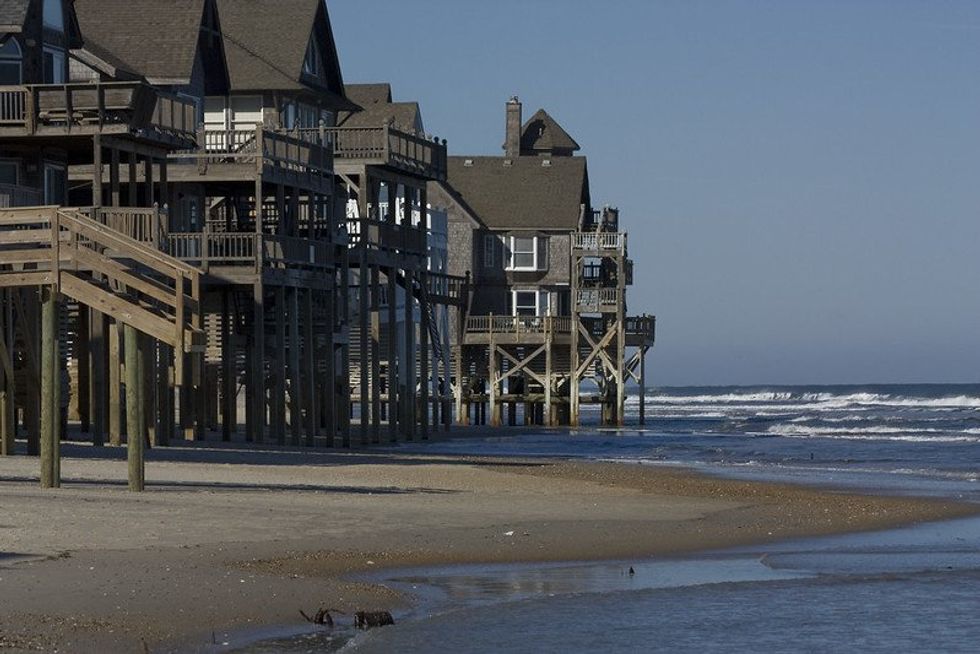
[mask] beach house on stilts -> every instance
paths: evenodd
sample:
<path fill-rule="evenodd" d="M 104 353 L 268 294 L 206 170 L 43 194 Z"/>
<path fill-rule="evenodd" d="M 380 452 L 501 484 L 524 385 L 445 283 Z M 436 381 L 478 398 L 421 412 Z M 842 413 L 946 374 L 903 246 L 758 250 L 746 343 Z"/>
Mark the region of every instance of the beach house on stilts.
<path fill-rule="evenodd" d="M 627 234 L 620 229 L 619 212 L 612 208 L 593 209 L 586 158 L 575 154 L 581 148 L 553 117 L 542 109 L 525 122 L 520 101 L 515 98 L 506 104 L 504 156 L 450 156 L 447 180 L 431 183 L 430 198 L 449 212 L 449 271 L 458 275 L 471 270 L 473 293 L 461 320 L 455 324 L 455 397 L 458 422 L 496 425 L 507 424 L 579 424 L 581 404 L 598 404 L 603 424 L 623 424 L 627 381 L 636 381 L 641 393 L 640 414 L 643 418 L 644 356 L 654 342 L 655 318 L 627 315 L 626 289 L 633 281 L 633 264 L 627 252 Z"/>

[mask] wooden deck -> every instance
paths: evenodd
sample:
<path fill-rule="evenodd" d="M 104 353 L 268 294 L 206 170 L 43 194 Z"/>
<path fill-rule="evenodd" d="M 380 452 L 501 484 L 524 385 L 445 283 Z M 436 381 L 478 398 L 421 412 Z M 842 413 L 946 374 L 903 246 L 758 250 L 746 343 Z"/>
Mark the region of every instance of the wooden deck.
<path fill-rule="evenodd" d="M 374 128 L 358 127 L 340 127 L 303 130 L 299 132 L 309 139 L 321 139 L 332 144 L 336 168 L 339 173 L 357 172 L 365 166 L 381 166 L 426 179 L 445 180 L 447 172 L 447 149 L 445 141 L 401 130 L 391 126 L 386 125 Z"/>
<path fill-rule="evenodd" d="M 122 134 L 148 141 L 177 145 L 194 143 L 197 118 L 196 109 L 193 103 L 162 91 L 142 82 L 110 82 L 7 86 L 0 86 L 0 137 L 55 136 L 59 137 Z"/>

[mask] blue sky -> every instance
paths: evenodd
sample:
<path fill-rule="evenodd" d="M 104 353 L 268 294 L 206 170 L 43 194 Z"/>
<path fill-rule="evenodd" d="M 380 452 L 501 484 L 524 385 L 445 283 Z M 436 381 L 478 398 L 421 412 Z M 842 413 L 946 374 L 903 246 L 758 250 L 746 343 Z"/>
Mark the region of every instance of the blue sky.
<path fill-rule="evenodd" d="M 880 0 L 716 0 L 610 0 L 600 3 L 577 0 L 327 0 L 347 82 L 391 81 L 397 100 L 420 100 L 427 130 L 448 139 L 452 154 L 500 153 L 506 98 L 519 94 L 527 115 L 543 106 L 579 141 L 589 158 L 594 203 L 619 205 L 636 264 L 637 284 L 630 292 L 630 313 L 656 313 L 660 333 L 647 367 L 656 385 L 980 381 L 980 2 Z"/>

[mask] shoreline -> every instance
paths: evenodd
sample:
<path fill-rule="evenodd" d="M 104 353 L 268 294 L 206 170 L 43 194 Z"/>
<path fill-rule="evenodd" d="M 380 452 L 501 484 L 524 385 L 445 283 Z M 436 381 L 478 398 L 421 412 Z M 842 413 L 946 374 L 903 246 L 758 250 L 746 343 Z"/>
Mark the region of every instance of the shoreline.
<path fill-rule="evenodd" d="M 391 452 L 319 453 L 283 449 L 252 453 L 195 447 L 152 453 L 147 494 L 131 495 L 119 489 L 126 469 L 110 453 L 99 457 L 79 446 L 65 461 L 65 488 L 43 494 L 29 478 L 37 459 L 0 458 L 0 595 L 9 600 L 0 605 L 0 650 L 34 651 L 56 647 L 73 651 L 208 651 L 212 634 L 300 623 L 299 611 L 327 607 L 344 610 L 405 608 L 407 598 L 383 586 L 357 579 L 358 573 L 463 564 L 608 561 L 673 556 L 808 537 L 869 531 L 980 514 L 978 505 L 943 500 L 876 495 L 776 483 L 731 480 L 685 469 L 582 461 L 442 456 Z M 35 558 L 11 564 L 15 555 Z"/>

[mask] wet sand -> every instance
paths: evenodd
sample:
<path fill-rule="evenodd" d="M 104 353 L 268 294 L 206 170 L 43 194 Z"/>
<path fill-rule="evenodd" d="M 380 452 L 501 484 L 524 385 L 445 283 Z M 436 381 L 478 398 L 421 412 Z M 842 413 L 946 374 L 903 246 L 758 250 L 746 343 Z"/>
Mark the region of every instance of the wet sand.
<path fill-rule="evenodd" d="M 42 492 L 37 486 L 37 460 L 23 457 L 0 458 L 0 651 L 207 651 L 227 630 L 296 623 L 301 609 L 399 609 L 407 600 L 388 588 L 352 580 L 352 573 L 395 566 L 616 559 L 677 554 L 792 538 L 877 529 L 976 514 L 979 507 L 935 500 L 867 496 L 776 484 L 722 480 L 679 469 L 619 464 L 415 455 L 381 452 L 340 453 L 296 450 L 245 451 L 229 447 L 179 447 L 151 451 L 147 468 L 148 492 L 139 495 L 126 492 L 124 450 L 68 446 L 63 464 L 64 488 Z"/>

